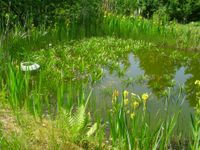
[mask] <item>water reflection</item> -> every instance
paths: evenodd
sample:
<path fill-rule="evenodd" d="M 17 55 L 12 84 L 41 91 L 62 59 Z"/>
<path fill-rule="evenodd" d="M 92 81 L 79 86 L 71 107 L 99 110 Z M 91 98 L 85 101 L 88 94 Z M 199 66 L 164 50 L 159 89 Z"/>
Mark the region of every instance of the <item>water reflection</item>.
<path fill-rule="evenodd" d="M 151 50 L 149 51 L 144 49 L 133 54 L 127 54 L 127 58 L 122 58 L 119 69 L 112 69 L 113 72 L 105 71 L 105 76 L 102 80 L 101 83 L 96 86 L 99 90 L 103 87 L 104 90 L 107 86 L 111 89 L 117 88 L 117 89 L 121 90 L 125 88 L 128 88 L 137 93 L 147 92 L 151 92 L 156 98 L 154 99 L 159 99 L 166 94 L 167 89 L 170 87 L 178 90 L 179 85 L 185 85 L 186 89 L 185 93 L 189 102 L 190 106 L 195 106 L 196 102 L 195 101 L 195 95 L 196 91 L 194 86 L 194 82 L 200 77 L 200 60 L 197 54 L 195 57 L 194 57 L 183 52 L 171 51 L 162 52 L 155 50 Z M 124 76 L 121 76 L 120 72 L 124 72 Z M 128 60 L 129 62 L 125 61 Z"/>
<path fill-rule="evenodd" d="M 150 55 L 149 53 L 142 52 L 137 54 L 136 56 L 138 57 L 140 61 L 140 66 L 139 64 L 140 69 L 144 70 L 145 73 L 144 74 L 148 76 L 148 86 L 152 91 L 155 95 L 159 96 L 164 92 L 167 87 L 169 87 L 173 86 L 173 80 L 178 66 L 177 65 L 175 61 L 164 55 L 160 55 L 159 52 L 157 52 L 151 51 Z"/>
<path fill-rule="evenodd" d="M 131 92 L 134 92 L 138 94 L 141 94 L 145 92 L 151 93 L 150 99 L 148 102 L 148 108 L 149 118 L 152 125 L 153 126 L 157 112 L 161 112 L 159 118 L 164 118 L 167 113 L 173 114 L 178 111 L 179 111 L 181 106 L 182 111 L 179 116 L 177 126 L 177 130 L 182 131 L 186 138 L 189 134 L 190 120 L 190 114 L 193 113 L 193 108 L 196 104 L 195 97 L 196 90 L 194 84 L 195 80 L 200 79 L 200 59 L 198 59 L 200 54 L 196 54 L 196 56 L 191 55 L 184 52 L 172 51 L 165 50 L 162 52 L 155 50 L 147 50 L 143 49 L 133 54 L 127 54 L 127 56 L 122 58 L 119 67 L 112 68 L 111 72 L 108 67 L 104 72 L 105 74 L 103 78 L 99 83 L 94 86 L 94 97 L 96 101 L 97 110 L 101 110 L 101 112 L 106 119 L 106 113 L 109 109 L 108 107 L 111 102 L 111 95 L 115 88 L 120 91 L 125 89 Z M 185 90 L 182 90 L 181 86 L 186 87 Z M 170 92 L 170 96 L 168 95 Z"/>
<path fill-rule="evenodd" d="M 186 83 L 185 81 L 186 90 L 187 98 L 189 101 L 191 106 L 195 106 L 197 102 L 195 98 L 197 90 L 194 85 L 194 82 L 199 79 L 200 79 L 200 57 L 195 58 L 197 59 L 190 59 L 190 60 L 187 65 L 186 68 L 185 73 L 187 74 L 191 74 L 191 77 L 187 79 Z"/>

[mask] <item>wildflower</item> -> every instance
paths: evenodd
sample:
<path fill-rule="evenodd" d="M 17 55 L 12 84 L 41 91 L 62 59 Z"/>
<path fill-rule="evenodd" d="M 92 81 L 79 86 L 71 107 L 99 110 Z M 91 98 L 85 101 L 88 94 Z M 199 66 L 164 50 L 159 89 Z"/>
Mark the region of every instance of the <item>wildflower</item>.
<path fill-rule="evenodd" d="M 130 112 L 130 110 L 126 110 L 128 111 L 125 113 L 129 114 Z"/>
<path fill-rule="evenodd" d="M 113 95 L 114 97 L 118 97 L 119 96 L 119 92 L 116 90 L 114 90 Z"/>
<path fill-rule="evenodd" d="M 49 47 L 53 46 L 51 45 L 53 44 L 49 43 Z"/>
<path fill-rule="evenodd" d="M 135 116 L 135 113 L 133 113 L 135 112 L 131 113 L 130 117 L 132 120 Z"/>
<path fill-rule="evenodd" d="M 116 102 L 118 95 L 119 97 L 119 92 L 116 90 L 115 89 L 112 95 L 112 103 L 114 104 Z"/>
<path fill-rule="evenodd" d="M 129 101 L 127 98 L 125 99 L 124 100 L 124 104 L 125 106 L 128 105 Z"/>
<path fill-rule="evenodd" d="M 199 85 L 200 87 L 200 80 L 196 80 L 194 84 L 197 85 Z"/>
<path fill-rule="evenodd" d="M 128 96 L 129 92 L 125 90 L 123 94 L 124 95 L 124 99 L 126 99 Z"/>
<path fill-rule="evenodd" d="M 146 103 L 146 102 L 149 97 L 148 93 L 144 93 L 142 96 L 142 100 Z"/>
<path fill-rule="evenodd" d="M 133 104 L 133 108 L 136 109 L 139 105 L 140 104 L 136 101 L 134 101 Z"/>

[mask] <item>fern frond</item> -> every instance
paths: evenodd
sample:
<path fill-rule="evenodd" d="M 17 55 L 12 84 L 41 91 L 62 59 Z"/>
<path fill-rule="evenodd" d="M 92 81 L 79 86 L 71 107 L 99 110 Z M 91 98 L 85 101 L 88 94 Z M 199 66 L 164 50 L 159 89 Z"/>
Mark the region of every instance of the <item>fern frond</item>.
<path fill-rule="evenodd" d="M 83 105 L 79 107 L 73 117 L 73 126 L 76 127 L 77 132 L 78 131 L 84 127 L 86 118 L 85 109 L 85 108 Z"/>
<path fill-rule="evenodd" d="M 96 123 L 91 127 L 90 127 L 89 131 L 87 133 L 87 137 L 89 137 L 94 134 L 94 133 L 97 129 L 97 123 Z"/>

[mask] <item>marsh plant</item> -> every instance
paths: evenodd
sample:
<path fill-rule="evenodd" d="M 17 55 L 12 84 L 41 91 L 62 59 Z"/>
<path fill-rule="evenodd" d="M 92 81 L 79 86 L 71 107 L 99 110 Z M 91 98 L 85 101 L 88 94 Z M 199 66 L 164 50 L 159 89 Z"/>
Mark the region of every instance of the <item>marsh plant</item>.
<path fill-rule="evenodd" d="M 112 13 L 105 12 L 102 27 L 104 34 L 109 35 L 126 38 L 130 38 L 138 40 L 144 40 L 149 41 L 161 46 L 168 46 L 183 49 L 198 49 L 199 43 L 199 38 L 197 38 L 199 34 L 200 30 L 191 24 L 187 26 L 181 25 L 179 25 L 174 22 L 166 23 L 162 24 L 159 20 L 148 20 L 140 16 L 136 16 L 132 15 L 129 16 L 112 14 Z"/>
<path fill-rule="evenodd" d="M 148 119 L 148 107 L 147 105 L 150 94 L 146 93 L 141 94 L 143 95 L 138 95 L 134 93 L 130 93 L 125 90 L 122 95 L 120 100 L 119 92 L 115 89 L 112 96 L 112 105 L 111 109 L 109 113 L 110 119 L 109 118 L 110 128 L 110 139 L 114 147 L 119 147 L 122 149 L 158 149 L 156 148 L 164 149 L 169 146 L 170 140 L 173 135 L 173 131 L 179 114 L 179 112 L 164 121 L 159 121 L 153 129 L 150 126 Z"/>
<path fill-rule="evenodd" d="M 196 101 L 197 101 L 195 109 L 195 115 L 193 118 L 191 115 L 192 122 L 192 126 L 193 140 L 191 144 L 191 149 L 194 150 L 199 149 L 200 147 L 200 80 L 196 80 L 194 84 L 195 84 L 198 89 L 196 95 Z"/>

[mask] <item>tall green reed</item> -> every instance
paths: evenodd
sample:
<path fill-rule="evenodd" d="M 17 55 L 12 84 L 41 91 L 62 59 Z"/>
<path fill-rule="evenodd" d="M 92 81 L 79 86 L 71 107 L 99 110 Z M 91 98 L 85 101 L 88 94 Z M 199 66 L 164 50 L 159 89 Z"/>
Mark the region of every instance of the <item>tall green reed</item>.
<path fill-rule="evenodd" d="M 80 82 L 71 81 L 65 82 L 62 75 L 55 77 L 58 79 L 51 82 L 51 78 L 47 79 L 46 73 L 42 70 L 32 72 L 30 71 L 25 72 L 21 71 L 17 64 L 10 61 L 8 66 L 4 72 L 6 74 L 5 78 L 2 78 L 2 86 L 8 94 L 7 100 L 8 100 L 10 105 L 11 105 L 13 110 L 18 110 L 19 108 L 26 109 L 34 114 L 34 116 L 38 116 L 42 117 L 46 111 L 48 114 L 55 113 L 59 113 L 61 109 L 71 110 L 72 107 L 76 106 L 80 106 L 86 103 L 86 100 L 84 83 Z M 49 80 L 49 83 L 46 81 Z M 52 86 L 54 87 L 52 90 Z"/>
<path fill-rule="evenodd" d="M 129 94 L 128 91 L 124 91 L 121 101 L 119 98 L 119 92 L 115 90 L 112 97 L 112 106 L 110 112 L 108 113 L 109 117 L 110 129 L 110 139 L 114 147 L 118 147 L 128 149 L 155 149 L 159 148 L 162 149 L 166 149 L 170 145 L 171 139 L 173 136 L 173 131 L 175 128 L 176 123 L 179 115 L 179 111 L 171 116 L 168 114 L 165 119 L 158 118 L 158 121 L 153 128 L 151 126 L 148 120 L 147 101 L 149 96 L 146 92 L 141 96 L 137 95 L 133 93 Z"/>
<path fill-rule="evenodd" d="M 191 114 L 191 119 L 192 125 L 191 123 L 192 133 L 192 143 L 191 141 L 190 147 L 192 150 L 196 150 L 200 148 L 200 80 L 196 80 L 195 83 L 196 86 L 198 90 L 197 89 L 196 97 L 197 103 L 195 109 L 195 114 L 194 118 Z"/>
<path fill-rule="evenodd" d="M 135 16 L 127 16 L 117 15 L 109 13 L 105 13 L 103 20 L 102 27 L 101 25 L 102 31 L 103 33 L 107 35 L 113 35 L 119 37 L 127 38 L 131 38 L 139 40 L 145 40 L 156 43 L 156 44 L 164 46 L 174 46 L 177 48 L 191 48 L 193 49 L 198 48 L 199 44 L 198 42 L 199 40 L 198 36 L 199 30 L 193 27 L 193 28 L 188 25 L 185 28 L 183 25 L 179 25 L 176 23 L 171 22 L 159 23 L 158 21 L 154 20 L 149 20 L 145 19 L 140 16 L 139 17 Z M 191 31 L 193 30 L 197 32 L 195 32 Z"/>
<path fill-rule="evenodd" d="M 24 79 L 22 72 L 15 69 L 14 68 L 10 63 L 8 66 L 8 71 L 6 75 L 6 82 L 8 89 L 9 93 L 9 97 L 8 99 L 13 109 L 17 107 L 22 107 L 24 103 L 23 100 L 27 95 L 25 94 L 28 94 L 28 89 L 29 83 L 28 85 L 29 75 L 27 74 L 24 75 L 26 76 Z"/>

